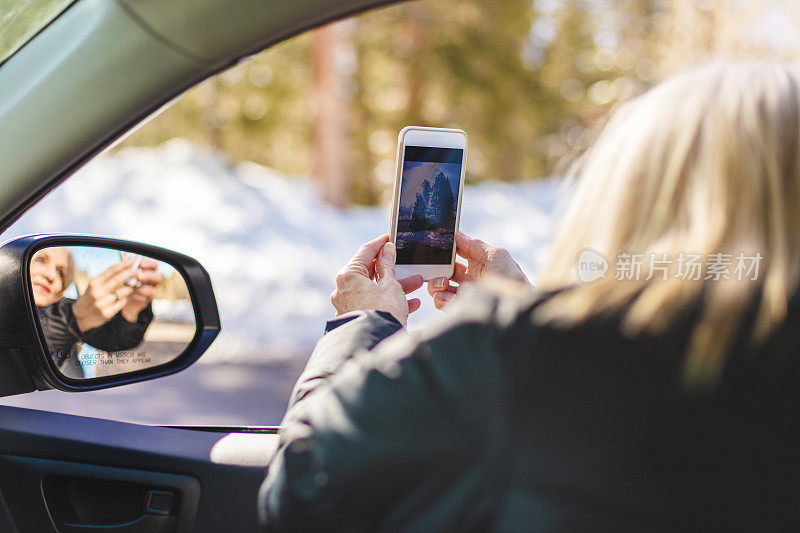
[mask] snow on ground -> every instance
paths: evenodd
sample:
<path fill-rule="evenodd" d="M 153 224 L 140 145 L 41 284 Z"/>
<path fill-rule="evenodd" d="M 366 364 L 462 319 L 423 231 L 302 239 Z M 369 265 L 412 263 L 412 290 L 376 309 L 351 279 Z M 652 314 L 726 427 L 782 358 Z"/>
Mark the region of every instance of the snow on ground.
<path fill-rule="evenodd" d="M 128 148 L 96 158 L 34 207 L 1 236 L 3 240 L 24 234 L 48 232 L 85 233 L 134 240 L 170 248 L 197 258 L 211 274 L 224 330 L 200 362 L 263 362 L 307 357 L 333 311 L 329 298 L 335 273 L 361 244 L 389 230 L 389 207 L 335 209 L 321 201 L 311 180 L 286 177 L 270 169 L 250 162 L 232 162 L 221 153 L 176 139 L 156 148 Z M 552 232 L 554 207 L 563 189 L 558 180 L 510 184 L 488 183 L 464 188 L 460 229 L 493 244 L 508 248 L 530 278 L 534 278 L 543 259 Z M 421 327 L 438 313 L 424 289 L 418 292 L 424 305 L 409 321 L 410 328 Z"/>

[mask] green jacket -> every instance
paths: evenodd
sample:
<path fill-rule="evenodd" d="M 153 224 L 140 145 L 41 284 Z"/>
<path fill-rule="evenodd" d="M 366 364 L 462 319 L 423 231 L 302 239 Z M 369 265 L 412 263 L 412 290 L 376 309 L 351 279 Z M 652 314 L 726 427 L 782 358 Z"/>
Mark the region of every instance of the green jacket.
<path fill-rule="evenodd" d="M 619 334 L 619 322 L 611 317 L 566 330 L 536 324 L 532 315 L 546 296 L 533 294 L 510 298 L 485 293 L 459 299 L 457 311 L 423 333 L 407 334 L 389 314 L 374 311 L 351 313 L 330 322 L 295 389 L 281 431 L 281 443 L 260 491 L 260 512 L 268 530 L 381 531 L 636 531 L 796 529 L 800 522 L 794 509 L 800 490 L 800 450 L 798 404 L 800 334 L 789 328 L 758 355 L 743 349 L 732 356 L 722 384 L 713 394 L 688 395 L 680 380 L 685 344 L 694 315 L 688 312 L 666 335 L 625 338 Z"/>

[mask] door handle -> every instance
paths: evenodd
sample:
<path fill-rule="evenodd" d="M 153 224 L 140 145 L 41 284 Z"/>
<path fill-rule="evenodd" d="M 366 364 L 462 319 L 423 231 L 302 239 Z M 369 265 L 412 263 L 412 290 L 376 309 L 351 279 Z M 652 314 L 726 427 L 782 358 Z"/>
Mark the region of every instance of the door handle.
<path fill-rule="evenodd" d="M 127 483 L 111 483 L 107 481 L 75 480 L 71 481 L 59 480 L 47 480 L 45 488 L 46 497 L 60 499 L 62 505 L 69 504 L 73 512 L 69 515 L 77 517 L 79 521 L 65 521 L 60 529 L 64 531 L 100 531 L 130 533 L 146 532 L 161 533 L 175 532 L 178 497 L 172 490 L 147 489 L 143 486 Z"/>
<path fill-rule="evenodd" d="M 0 455 L 0 488 L 10 513 L 20 531 L 85 532 L 89 531 L 135 533 L 140 532 L 171 533 L 187 533 L 192 532 L 200 495 L 200 485 L 197 479 L 190 476 L 18 456 Z"/>

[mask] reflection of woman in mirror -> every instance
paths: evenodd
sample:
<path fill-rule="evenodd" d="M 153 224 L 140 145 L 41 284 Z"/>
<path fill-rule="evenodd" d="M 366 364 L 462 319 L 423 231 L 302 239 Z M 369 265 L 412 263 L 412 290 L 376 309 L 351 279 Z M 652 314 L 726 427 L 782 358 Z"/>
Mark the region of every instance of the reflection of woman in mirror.
<path fill-rule="evenodd" d="M 33 255 L 30 265 L 30 276 L 37 312 L 50 351 L 59 368 L 69 377 L 84 377 L 76 356 L 79 350 L 79 343 L 84 342 L 98 349 L 110 352 L 131 349 L 141 343 L 145 332 L 153 318 L 151 304 L 156 287 L 162 278 L 156 271 L 157 262 L 150 260 L 142 261 L 137 271 L 131 270 L 132 262 L 128 260 L 115 264 L 90 281 L 84 293 L 75 300 L 62 295 L 74 279 L 75 265 L 71 253 L 64 246 L 41 249 Z M 125 283 L 133 279 L 137 283 Z"/>

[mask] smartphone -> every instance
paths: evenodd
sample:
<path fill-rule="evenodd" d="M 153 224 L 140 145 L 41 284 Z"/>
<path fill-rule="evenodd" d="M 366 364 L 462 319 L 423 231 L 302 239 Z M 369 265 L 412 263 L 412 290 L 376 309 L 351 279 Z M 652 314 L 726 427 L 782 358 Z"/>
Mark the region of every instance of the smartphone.
<path fill-rule="evenodd" d="M 133 265 L 131 266 L 131 270 L 136 271 L 138 270 L 144 258 L 142 255 L 136 254 L 129 252 L 119 251 L 120 259 L 122 261 L 129 259 L 133 261 Z M 139 282 L 135 276 L 125 281 L 125 285 L 133 288 L 141 286 L 141 282 Z"/>
<path fill-rule="evenodd" d="M 455 258 L 455 234 L 458 230 L 468 139 L 464 130 L 408 126 L 401 130 L 398 139 L 397 162 L 390 235 L 397 249 L 396 276 L 402 278 L 419 274 L 426 280 L 440 277 L 452 278 Z"/>

